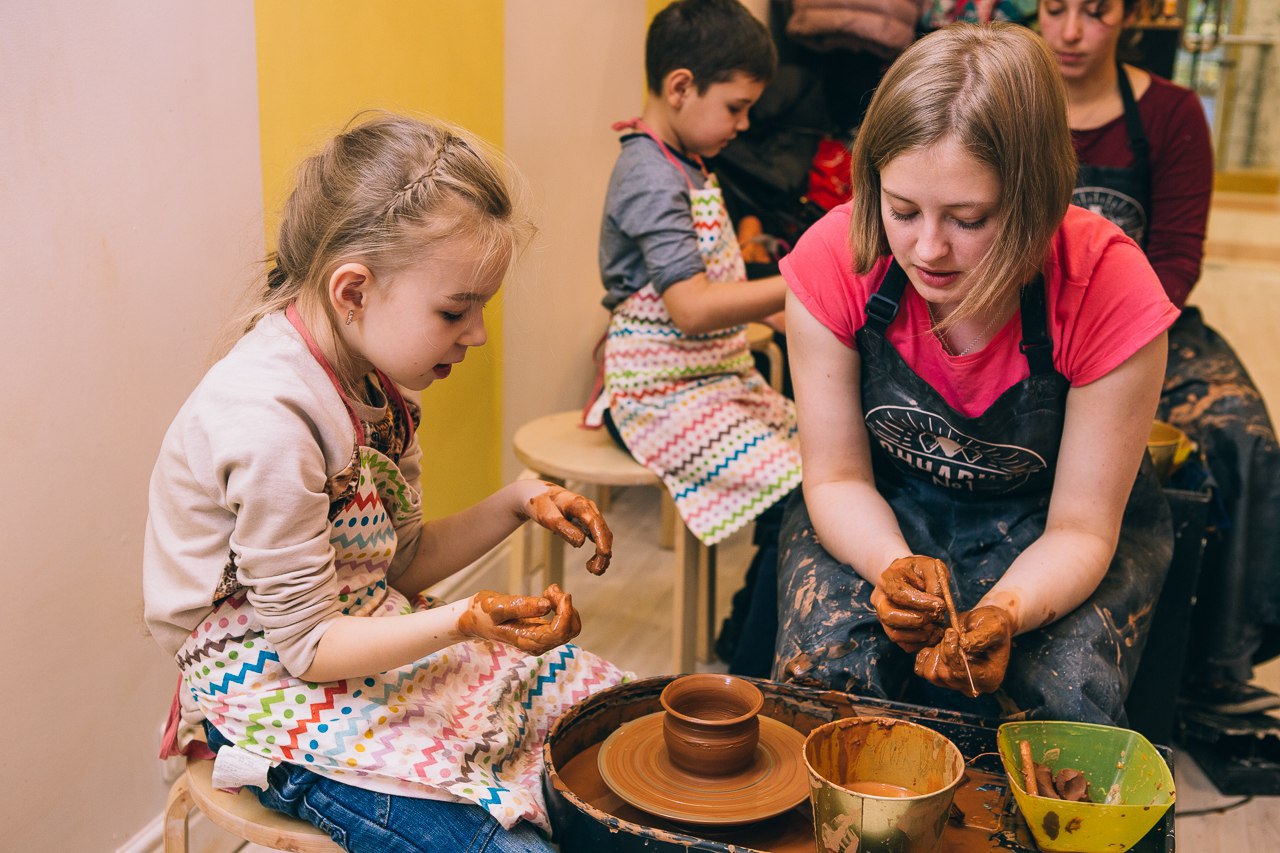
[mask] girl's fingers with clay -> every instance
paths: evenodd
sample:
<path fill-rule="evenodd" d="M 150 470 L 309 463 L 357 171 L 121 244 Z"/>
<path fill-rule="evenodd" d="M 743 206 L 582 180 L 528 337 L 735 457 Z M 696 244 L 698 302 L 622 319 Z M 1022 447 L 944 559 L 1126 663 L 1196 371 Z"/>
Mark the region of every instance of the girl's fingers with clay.
<path fill-rule="evenodd" d="M 587 568 L 592 574 L 599 575 L 604 573 L 610 563 L 612 552 L 612 533 L 595 503 L 587 498 L 552 484 L 545 484 L 547 488 L 529 500 L 528 507 L 529 517 L 565 540 L 574 547 L 580 547 L 588 537 L 595 545 L 595 552 L 587 563 Z"/>
<path fill-rule="evenodd" d="M 941 592 L 950 579 L 945 565 L 937 559 L 916 555 L 895 560 L 881 576 L 879 584 L 870 597 L 883 628 L 890 639 L 906 651 L 913 653 L 941 641 L 946 619 L 946 604 Z"/>
<path fill-rule="evenodd" d="M 571 597 L 554 584 L 547 588 L 543 596 L 514 596 L 483 589 L 472 597 L 470 606 L 458 620 L 458 630 L 465 636 L 492 640 L 511 645 L 530 654 L 540 654 L 571 640 L 581 629 L 580 617 L 572 606 Z"/>
<path fill-rule="evenodd" d="M 581 632 L 581 621 L 580 616 L 572 604 L 571 596 L 565 592 L 555 583 L 544 589 L 543 597 L 551 603 L 554 613 L 550 618 L 527 620 L 523 624 L 511 626 L 518 637 L 516 645 L 523 650 L 532 654 L 540 654 L 567 643 Z"/>
<path fill-rule="evenodd" d="M 553 604 L 548 598 L 541 596 L 516 596 L 488 590 L 481 590 L 473 595 L 469 607 L 458 620 L 457 628 L 464 636 L 499 641 L 529 651 L 527 638 L 530 626 L 546 624 L 540 620 L 553 611 Z"/>
<path fill-rule="evenodd" d="M 563 591 L 557 584 L 551 584 L 544 592 L 544 597 L 551 601 L 555 609 L 555 616 L 549 627 L 547 639 L 554 642 L 547 648 L 552 648 L 567 643 L 578 635 L 581 630 L 581 621 L 579 613 L 572 605 L 571 595 Z"/>
<path fill-rule="evenodd" d="M 972 696 L 996 691 L 1003 681 L 1009 661 L 1014 623 L 1005 611 L 996 607 L 984 606 L 960 615 L 964 635 L 948 627 L 939 643 L 918 652 L 915 663 L 915 673 L 934 684 Z"/>

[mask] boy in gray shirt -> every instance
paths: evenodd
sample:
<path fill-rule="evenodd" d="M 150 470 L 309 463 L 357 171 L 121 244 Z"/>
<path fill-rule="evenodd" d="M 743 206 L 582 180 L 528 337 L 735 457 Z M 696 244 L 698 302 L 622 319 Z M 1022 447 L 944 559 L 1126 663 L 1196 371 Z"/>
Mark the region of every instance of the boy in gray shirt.
<path fill-rule="evenodd" d="M 794 405 L 766 383 L 756 370 L 746 342 L 745 323 L 764 320 L 780 329 L 786 287 L 780 276 L 749 281 L 717 182 L 701 165 L 748 126 L 748 113 L 776 68 L 776 54 L 767 29 L 737 0 L 676 0 L 655 16 L 646 38 L 646 73 L 649 95 L 641 118 L 614 126 L 637 131 L 625 136 L 608 188 L 599 246 L 605 305 L 611 312 L 599 397 L 589 409 L 587 426 L 606 425 L 635 458 L 663 479 L 687 528 L 709 547 L 755 520 L 758 550 L 730 620 L 741 642 L 716 644 L 736 674 L 767 676 L 771 668 L 777 619 L 776 588 L 777 523 L 784 498 L 801 483 Z"/>

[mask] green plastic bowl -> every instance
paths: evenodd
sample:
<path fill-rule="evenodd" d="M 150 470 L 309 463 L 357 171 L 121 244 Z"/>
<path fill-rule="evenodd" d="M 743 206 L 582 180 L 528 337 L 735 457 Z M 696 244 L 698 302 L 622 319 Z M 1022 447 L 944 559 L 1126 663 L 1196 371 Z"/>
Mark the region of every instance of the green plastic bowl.
<path fill-rule="evenodd" d="M 1147 738 L 1131 730 L 1101 725 L 1055 721 L 1030 721 L 1001 724 L 997 737 L 998 749 L 1016 801 L 1038 846 L 1043 850 L 1082 853 L 1128 850 L 1146 835 L 1176 801 L 1175 783 L 1169 767 Z M 1019 743 L 1029 741 L 1033 760 L 1049 767 L 1054 772 L 1067 767 L 1082 771 L 1090 784 L 1088 792 L 1093 802 L 1072 802 L 1030 795 L 1024 790 Z"/>

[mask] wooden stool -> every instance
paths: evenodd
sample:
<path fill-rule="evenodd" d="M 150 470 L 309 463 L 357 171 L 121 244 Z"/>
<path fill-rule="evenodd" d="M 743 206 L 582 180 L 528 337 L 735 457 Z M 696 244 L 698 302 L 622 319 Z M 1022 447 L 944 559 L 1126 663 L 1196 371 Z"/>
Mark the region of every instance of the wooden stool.
<path fill-rule="evenodd" d="M 769 361 L 769 385 L 777 392 L 782 393 L 784 361 L 781 349 L 774 339 L 774 330 L 766 324 L 753 322 L 747 324 L 746 334 L 749 347 L 752 351 L 759 352 L 765 355 Z"/>
<path fill-rule="evenodd" d="M 192 808 L 198 809 L 214 824 L 239 838 L 268 848 L 303 853 L 328 853 L 342 850 L 326 833 L 311 824 L 267 808 L 260 804 L 253 792 L 243 787 L 235 794 L 212 787 L 213 760 L 188 758 L 186 769 L 173 785 L 168 796 L 164 824 L 164 853 L 187 853 L 187 819 Z"/>
<path fill-rule="evenodd" d="M 581 413 L 575 410 L 544 416 L 523 425 L 515 433 L 513 441 L 515 455 L 537 477 L 563 486 L 570 481 L 605 487 L 632 486 L 652 486 L 662 491 L 664 530 L 678 528 L 675 538 L 675 564 L 673 626 L 673 672 L 681 673 L 693 672 L 697 655 L 709 660 L 714 641 L 715 619 L 715 548 L 704 546 L 679 519 L 662 479 L 637 462 L 625 449 L 619 447 L 605 429 L 592 430 L 579 427 Z M 534 525 L 525 525 L 529 532 L 543 531 L 546 584 L 563 582 L 564 541 Z M 526 578 L 536 569 L 530 547 L 532 536 L 524 535 L 512 562 L 512 592 L 523 590 Z M 706 612 L 704 630 L 697 631 L 698 595 L 702 595 Z M 666 522 L 670 512 L 670 528 Z"/>

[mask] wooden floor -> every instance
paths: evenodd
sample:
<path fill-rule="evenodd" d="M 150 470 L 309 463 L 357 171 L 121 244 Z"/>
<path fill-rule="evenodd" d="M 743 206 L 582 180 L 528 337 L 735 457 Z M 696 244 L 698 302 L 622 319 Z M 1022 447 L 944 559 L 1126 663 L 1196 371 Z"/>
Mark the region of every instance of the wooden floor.
<path fill-rule="evenodd" d="M 566 586 L 583 616 L 584 625 L 579 644 L 642 676 L 669 673 L 671 654 L 669 639 L 672 602 L 672 553 L 657 548 L 659 509 L 657 493 L 648 488 L 620 491 L 608 518 L 617 535 L 614 564 L 603 578 L 591 577 L 575 559 L 566 571 Z M 1234 345 L 1267 399 L 1280 406 L 1280 206 L 1275 198 L 1220 193 L 1215 199 L 1204 273 L 1192 301 L 1203 309 L 1207 320 Z M 1259 797 L 1238 808 L 1220 813 L 1179 817 L 1176 831 L 1179 850 L 1191 853 L 1257 853 L 1280 850 L 1280 797 Z M 1200 811 L 1236 802 L 1240 798 L 1220 796 L 1186 752 L 1177 753 L 1178 812 Z M 748 533 L 744 531 L 719 546 L 718 612 L 723 618 L 752 552 Z M 1280 664 L 1274 663 L 1259 670 L 1258 681 L 1280 693 Z M 723 665 L 711 664 L 702 669 L 723 670 Z"/>

